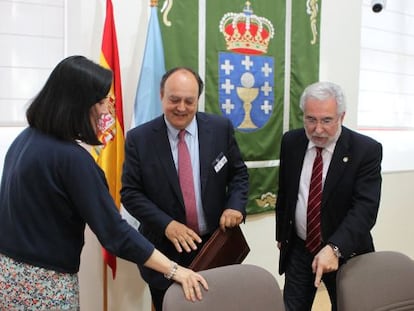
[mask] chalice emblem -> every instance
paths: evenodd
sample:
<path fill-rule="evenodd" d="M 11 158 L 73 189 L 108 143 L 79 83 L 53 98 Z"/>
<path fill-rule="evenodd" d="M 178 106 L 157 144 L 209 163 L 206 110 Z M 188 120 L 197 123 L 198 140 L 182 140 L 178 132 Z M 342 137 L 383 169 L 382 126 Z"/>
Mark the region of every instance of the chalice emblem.
<path fill-rule="evenodd" d="M 257 97 L 259 92 L 259 88 L 254 88 L 255 79 L 253 74 L 249 72 L 244 72 L 240 78 L 242 86 L 236 88 L 237 94 L 243 102 L 243 107 L 245 114 L 244 118 L 238 128 L 245 129 L 256 129 L 257 127 L 253 122 L 251 118 L 252 103 Z"/>

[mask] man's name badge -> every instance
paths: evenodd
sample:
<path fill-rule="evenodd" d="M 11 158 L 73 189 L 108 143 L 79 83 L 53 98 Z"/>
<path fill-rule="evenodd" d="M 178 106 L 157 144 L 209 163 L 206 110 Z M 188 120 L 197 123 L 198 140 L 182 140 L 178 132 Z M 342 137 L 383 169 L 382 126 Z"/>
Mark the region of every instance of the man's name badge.
<path fill-rule="evenodd" d="M 223 153 L 220 153 L 218 157 L 214 160 L 213 165 L 216 173 L 218 173 L 227 162 L 227 159 Z"/>

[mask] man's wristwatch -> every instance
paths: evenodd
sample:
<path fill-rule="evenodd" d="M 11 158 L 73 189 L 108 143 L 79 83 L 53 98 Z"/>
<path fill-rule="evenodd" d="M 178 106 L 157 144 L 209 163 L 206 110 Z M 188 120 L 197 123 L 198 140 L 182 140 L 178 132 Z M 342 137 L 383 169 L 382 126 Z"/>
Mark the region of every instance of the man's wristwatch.
<path fill-rule="evenodd" d="M 339 247 L 331 243 L 328 244 L 332 249 L 337 258 L 341 258 L 342 256 L 341 252 L 340 251 Z"/>

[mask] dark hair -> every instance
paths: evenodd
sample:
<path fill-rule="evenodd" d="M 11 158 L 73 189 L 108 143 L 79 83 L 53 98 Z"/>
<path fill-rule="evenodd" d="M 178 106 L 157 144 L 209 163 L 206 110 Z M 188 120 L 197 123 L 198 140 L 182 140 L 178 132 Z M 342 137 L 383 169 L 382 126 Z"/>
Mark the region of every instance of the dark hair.
<path fill-rule="evenodd" d="M 195 78 L 198 84 L 198 96 L 199 98 L 203 90 L 204 84 L 200 76 L 195 71 L 188 67 L 176 67 L 174 68 L 173 68 L 168 71 L 162 76 L 160 84 L 161 93 L 165 92 L 164 91 L 165 84 L 167 79 L 175 72 L 182 70 L 190 72 Z"/>
<path fill-rule="evenodd" d="M 97 103 L 106 97 L 110 90 L 112 79 L 112 72 L 82 56 L 70 56 L 61 61 L 54 69 L 43 87 L 36 97 L 33 100 L 26 112 L 26 117 L 30 126 L 39 130 L 46 134 L 51 135 L 57 138 L 70 141 L 79 140 L 91 145 L 98 145 L 102 144 L 98 139 L 90 120 L 90 108 Z"/>

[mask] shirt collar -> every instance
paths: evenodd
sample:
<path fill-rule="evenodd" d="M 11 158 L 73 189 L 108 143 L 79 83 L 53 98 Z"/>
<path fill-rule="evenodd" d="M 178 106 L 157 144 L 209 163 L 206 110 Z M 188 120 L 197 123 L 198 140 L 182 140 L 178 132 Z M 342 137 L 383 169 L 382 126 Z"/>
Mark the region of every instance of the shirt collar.
<path fill-rule="evenodd" d="M 175 128 L 164 116 L 164 118 L 167 128 L 168 132 L 171 137 L 177 138 L 180 131 L 180 130 Z M 196 133 L 197 128 L 196 117 L 194 117 L 190 124 L 186 127 L 186 130 L 190 135 L 194 137 Z"/>

